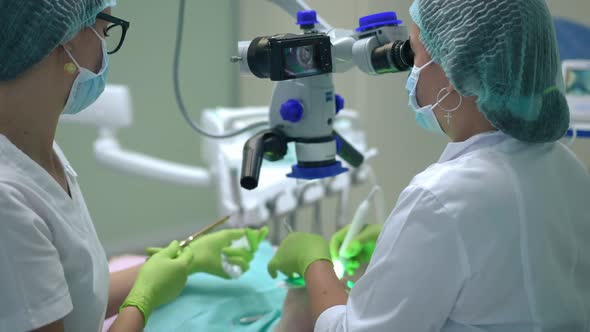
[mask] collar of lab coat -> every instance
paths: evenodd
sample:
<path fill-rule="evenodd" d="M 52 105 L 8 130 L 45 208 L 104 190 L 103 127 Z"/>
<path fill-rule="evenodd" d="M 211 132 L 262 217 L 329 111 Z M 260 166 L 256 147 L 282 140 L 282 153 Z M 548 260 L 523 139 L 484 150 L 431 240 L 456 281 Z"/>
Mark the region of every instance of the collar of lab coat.
<path fill-rule="evenodd" d="M 77 174 L 71 165 L 63 152 L 54 140 L 53 146 L 54 150 L 61 162 L 64 169 L 67 174 L 75 178 L 79 176 Z"/>
<path fill-rule="evenodd" d="M 438 163 L 443 163 L 457 158 L 465 154 L 479 149 L 497 144 L 510 137 L 499 130 L 495 131 L 485 132 L 474 136 L 462 142 L 452 142 L 448 144 L 439 159 Z"/>

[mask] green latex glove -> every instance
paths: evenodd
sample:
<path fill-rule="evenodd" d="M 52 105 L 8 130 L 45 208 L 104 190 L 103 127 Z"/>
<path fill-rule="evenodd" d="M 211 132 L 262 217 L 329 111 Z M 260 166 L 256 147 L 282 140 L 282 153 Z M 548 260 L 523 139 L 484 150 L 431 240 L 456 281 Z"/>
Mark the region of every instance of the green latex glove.
<path fill-rule="evenodd" d="M 295 273 L 303 278 L 307 269 L 313 262 L 320 260 L 325 260 L 330 261 L 330 253 L 328 243 L 324 238 L 318 235 L 298 232 L 293 232 L 285 238 L 272 259 L 268 265 L 268 272 L 273 278 L 277 278 L 277 270 L 289 277 L 293 277 Z"/>
<path fill-rule="evenodd" d="M 354 237 L 344 252 L 342 264 L 346 272 L 350 275 L 354 274 L 354 272 L 361 264 L 369 262 L 376 246 L 376 242 L 382 228 L 382 224 L 369 224 L 364 227 L 358 235 Z M 330 253 L 333 261 L 334 260 L 340 259 L 339 254 L 340 248 L 351 225 L 347 225 L 332 236 L 330 243 Z"/>
<path fill-rule="evenodd" d="M 268 233 L 268 228 L 264 227 L 258 230 L 250 229 L 231 229 L 223 230 L 200 237 L 193 241 L 186 247 L 181 250 L 192 252 L 194 258 L 189 268 L 190 274 L 199 272 L 206 273 L 228 279 L 230 278 L 223 269 L 221 261 L 222 254 L 225 254 L 229 263 L 240 266 L 244 273 L 249 269 L 249 265 L 258 249 L 259 245 Z M 250 249 L 242 248 L 231 248 L 232 241 L 240 239 L 243 237 L 247 237 Z M 161 248 L 147 248 L 146 253 L 151 254 L 158 252 Z"/>
<path fill-rule="evenodd" d="M 157 253 L 147 260 L 140 270 L 137 278 L 129 294 L 121 306 L 120 310 L 129 306 L 135 306 L 141 311 L 144 317 L 144 324 L 146 324 L 152 311 L 159 306 L 169 302 L 176 298 L 181 293 L 185 286 L 187 279 L 189 267 L 193 259 L 192 252 L 187 251 L 178 256 L 180 247 L 177 241 L 173 241 L 170 245 Z"/>

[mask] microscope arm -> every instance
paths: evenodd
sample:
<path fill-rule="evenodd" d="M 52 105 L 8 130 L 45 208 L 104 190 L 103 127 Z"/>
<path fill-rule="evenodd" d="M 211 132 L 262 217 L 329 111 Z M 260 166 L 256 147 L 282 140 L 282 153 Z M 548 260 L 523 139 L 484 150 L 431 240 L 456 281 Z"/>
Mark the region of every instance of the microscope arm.
<path fill-rule="evenodd" d="M 358 168 L 362 164 L 364 160 L 364 156 L 353 146 L 334 130 L 334 135 L 337 142 L 337 154 L 344 160 L 353 167 Z"/>

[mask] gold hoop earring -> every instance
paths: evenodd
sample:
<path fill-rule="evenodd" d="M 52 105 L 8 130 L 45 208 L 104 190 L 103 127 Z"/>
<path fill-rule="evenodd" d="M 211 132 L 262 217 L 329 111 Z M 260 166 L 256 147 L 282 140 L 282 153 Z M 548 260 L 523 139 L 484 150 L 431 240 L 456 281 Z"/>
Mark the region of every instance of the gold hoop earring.
<path fill-rule="evenodd" d="M 78 69 L 76 65 L 72 62 L 69 62 L 64 65 L 64 71 L 68 74 L 72 75 L 76 73 Z"/>

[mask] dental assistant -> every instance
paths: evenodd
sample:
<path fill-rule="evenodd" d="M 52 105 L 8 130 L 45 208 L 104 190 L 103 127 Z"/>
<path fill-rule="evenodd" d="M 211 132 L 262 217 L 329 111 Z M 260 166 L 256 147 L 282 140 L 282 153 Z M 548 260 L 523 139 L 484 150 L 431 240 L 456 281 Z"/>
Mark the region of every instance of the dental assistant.
<path fill-rule="evenodd" d="M 141 331 L 155 308 L 176 298 L 183 289 L 190 273 L 202 272 L 228 278 L 221 265 L 221 254 L 225 253 L 230 263 L 238 265 L 246 271 L 253 252 L 230 250 L 231 241 L 247 236 L 254 250 L 267 232 L 242 229 L 221 231 L 199 238 L 182 251 L 175 240 L 166 248 L 159 250 L 144 265 L 109 275 L 106 255 L 100 243 L 80 189 L 76 173 L 54 140 L 59 117 L 62 113 L 73 114 L 81 112 L 98 98 L 105 88 L 109 56 L 120 50 L 130 23 L 112 15 L 111 10 L 116 0 L 0 0 L 0 331 L 79 332 L 101 331 L 104 318 L 120 312 L 110 331 Z"/>

